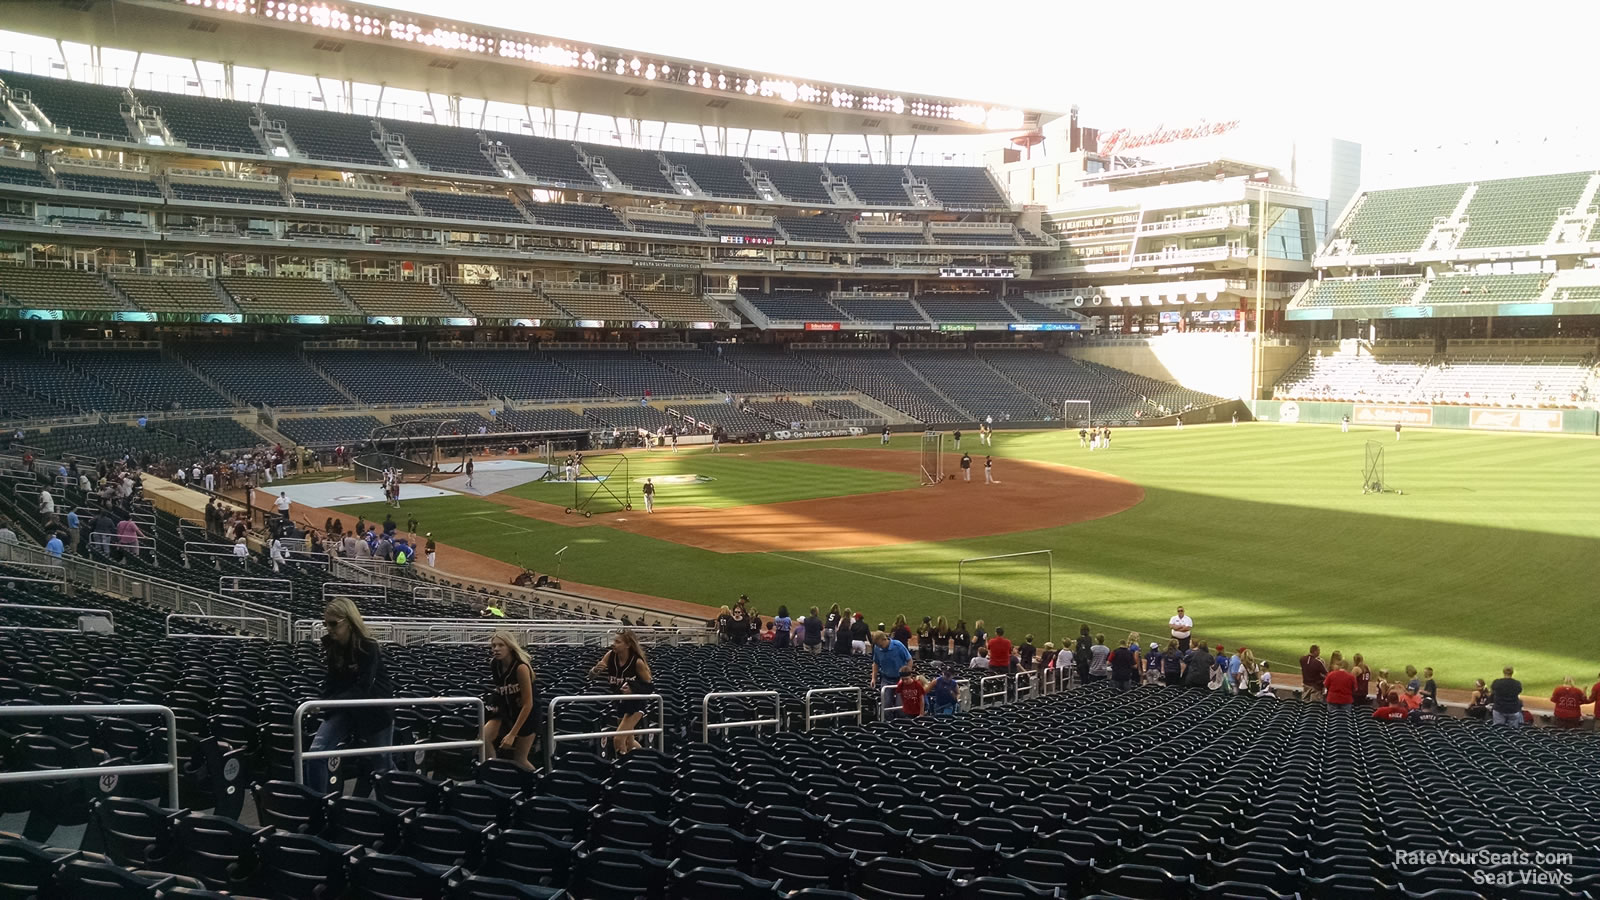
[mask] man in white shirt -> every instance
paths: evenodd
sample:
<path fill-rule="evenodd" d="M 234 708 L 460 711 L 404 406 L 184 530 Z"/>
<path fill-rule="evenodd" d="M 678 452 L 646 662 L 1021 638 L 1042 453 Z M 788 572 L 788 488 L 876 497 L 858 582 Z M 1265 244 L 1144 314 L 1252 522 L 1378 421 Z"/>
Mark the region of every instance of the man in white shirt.
<path fill-rule="evenodd" d="M 53 514 L 55 510 L 54 498 L 48 490 L 41 490 L 39 497 L 39 502 L 38 511 L 42 514 Z"/>
<path fill-rule="evenodd" d="M 247 566 L 248 562 L 248 549 L 245 538 L 241 537 L 236 540 L 233 550 L 234 557 L 240 562 L 241 566 Z"/>
<path fill-rule="evenodd" d="M 287 518 L 290 508 L 290 502 L 287 497 L 285 492 L 280 492 L 279 497 L 275 500 L 274 505 L 280 516 Z"/>
<path fill-rule="evenodd" d="M 1189 648 L 1192 629 L 1192 619 L 1185 615 L 1184 608 L 1180 606 L 1173 617 L 1169 621 L 1171 637 L 1177 641 L 1180 652 L 1187 652 Z"/>

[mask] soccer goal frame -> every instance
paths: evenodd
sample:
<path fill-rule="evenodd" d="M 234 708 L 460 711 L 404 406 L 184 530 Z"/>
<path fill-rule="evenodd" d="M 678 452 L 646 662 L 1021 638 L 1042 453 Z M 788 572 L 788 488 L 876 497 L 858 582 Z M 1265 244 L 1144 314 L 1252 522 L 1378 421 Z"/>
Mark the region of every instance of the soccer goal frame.
<path fill-rule="evenodd" d="M 964 602 L 966 597 L 965 577 L 967 565 L 981 562 L 1043 555 L 1046 562 L 1046 593 L 1047 641 L 1053 640 L 1053 614 L 1054 610 L 1053 595 L 1053 551 L 1047 549 L 959 559 L 957 565 L 958 570 L 957 585 L 958 619 L 965 620 Z M 1025 612 L 1038 612 L 1034 610 L 982 597 L 987 602 L 1010 607 Z"/>
<path fill-rule="evenodd" d="M 1092 409 L 1092 403 L 1088 400 L 1062 400 L 1062 416 L 1064 427 L 1069 428 L 1076 424 L 1080 427 L 1086 427 L 1093 424 Z M 1082 410 L 1082 419 L 1074 419 L 1074 410 Z"/>
<path fill-rule="evenodd" d="M 1384 446 L 1381 442 L 1373 441 L 1367 441 L 1365 445 L 1362 486 L 1362 494 L 1373 493 L 1383 493 L 1387 488 L 1385 480 L 1384 455 Z"/>
<path fill-rule="evenodd" d="M 923 486 L 937 484 L 944 480 L 944 432 L 928 430 L 922 434 L 919 464 Z"/>

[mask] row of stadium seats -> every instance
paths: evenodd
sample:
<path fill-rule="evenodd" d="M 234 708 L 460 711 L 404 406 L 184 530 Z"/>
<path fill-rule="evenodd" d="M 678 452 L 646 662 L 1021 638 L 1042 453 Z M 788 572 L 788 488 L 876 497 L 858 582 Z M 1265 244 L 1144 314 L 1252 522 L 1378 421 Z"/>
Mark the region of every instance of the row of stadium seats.
<path fill-rule="evenodd" d="M 177 344 L 171 358 L 156 350 L 70 351 L 48 356 L 18 355 L 0 362 L 0 382 L 20 398 L 38 398 L 44 410 L 124 412 L 231 408 L 238 403 L 288 408 L 360 404 L 394 406 L 489 403 L 492 396 L 522 401 L 570 400 L 859 390 L 923 422 L 1034 421 L 1058 417 L 1062 399 L 1091 399 L 1098 417 L 1113 422 L 1217 399 L 1043 351 L 910 352 L 835 350 L 788 354 L 778 348 L 714 344 L 708 349 L 651 351 L 441 351 L 431 356 L 403 350 L 318 350 L 305 353 L 279 344 Z M 321 437 L 318 444 L 364 437 L 339 428 L 336 438 Z"/>
<path fill-rule="evenodd" d="M 1386 353 L 1379 355 L 1357 349 L 1314 350 L 1294 365 L 1278 381 L 1273 396 L 1282 399 L 1467 404 L 1497 406 L 1569 406 L 1588 401 L 1595 393 L 1597 376 L 1594 355 L 1568 352 L 1542 356 L 1511 356 L 1468 353 Z"/>
<path fill-rule="evenodd" d="M 1423 728 L 1334 713 L 1325 707 L 1156 687 L 1118 694 L 1102 684 L 974 713 L 709 744 L 670 740 L 667 751 L 640 750 L 614 763 L 581 751 L 564 752 L 553 770 L 536 775 L 500 762 L 473 765 L 470 752 L 434 752 L 371 778 L 371 798 L 289 784 L 285 717 L 297 697 L 314 693 L 315 649 L 246 648 L 241 659 L 159 642 L 135 651 L 149 675 L 129 677 L 142 694 L 181 695 L 187 812 L 157 808 L 158 786 L 132 777 L 93 803 L 82 792 L 27 786 L 21 804 L 36 842 L 10 837 L 0 848 L 16 886 L 110 882 L 122 891 L 180 878 L 249 895 L 304 896 L 313 887 L 397 898 L 550 896 L 564 888 L 574 897 L 774 898 L 790 895 L 879 900 L 1078 897 L 1482 897 L 1471 871 L 1393 853 L 1393 833 L 1454 852 L 1562 859 L 1563 886 L 1520 882 L 1495 897 L 1582 897 L 1600 885 L 1588 742 L 1541 730 L 1506 731 L 1449 718 Z M 154 756 L 130 722 L 65 719 L 20 739 L 26 764 L 61 764 L 78 747 L 119 761 Z M 483 680 L 484 665 L 466 649 L 401 648 L 392 663 L 399 682 L 428 694 Z M 463 716 L 400 716 L 405 739 L 459 739 L 475 729 Z M 106 650 L 74 639 L 5 639 L 38 658 L 77 658 Z M 59 821 L 89 824 L 83 855 L 71 859 L 41 849 Z M 252 801 L 255 827 L 232 824 L 241 811 L 215 800 L 230 787 Z M 692 668 L 695 658 L 660 649 L 654 663 L 658 673 Z M 264 673 L 268 683 L 244 693 L 224 676 Z M 738 657 L 746 666 L 799 655 L 755 652 Z M 603 717 L 574 714 L 561 729 L 593 728 Z M 690 676 L 672 686 L 697 690 L 727 682 Z M 1492 810 L 1482 803 L 1486 791 L 1506 795 Z M 501 884 L 524 884 L 545 893 L 517 893 Z M 107 676 L 93 687 L 115 689 L 119 679 Z M 341 767 L 340 787 L 356 779 Z M 209 770 L 233 771 L 235 784 Z"/>
<path fill-rule="evenodd" d="M 1371 191 L 1364 191 L 1331 237 L 1326 256 L 1392 254 L 1544 245 L 1562 240 L 1556 229 L 1563 213 L 1592 214 L 1600 210 L 1600 201 L 1591 198 L 1586 209 L 1578 208 L 1585 197 L 1595 198 L 1594 187 L 1600 172 L 1578 172 Z M 1600 223 L 1579 239 L 1600 240 Z M 1437 227 L 1441 237 L 1430 241 Z"/>
<path fill-rule="evenodd" d="M 507 155 L 526 176 L 549 185 L 597 191 L 603 188 L 581 159 L 596 159 L 615 178 L 617 187 L 637 192 L 682 196 L 686 193 L 668 174 L 681 168 L 703 195 L 745 201 L 776 199 L 819 205 L 836 204 L 824 183 L 831 177 L 843 178 L 863 205 L 911 207 L 915 202 L 905 186 L 914 178 L 926 184 L 936 201 L 953 208 L 1004 209 L 1009 206 L 984 168 L 970 167 L 868 165 L 820 165 L 779 160 L 756 160 L 689 153 L 647 151 L 324 111 L 100 86 L 0 70 L 0 91 L 10 98 L 30 100 L 55 128 L 89 136 L 128 142 L 134 140 L 120 109 L 137 101 L 160 118 L 175 139 L 194 149 L 268 155 L 251 120 L 280 123 L 294 150 L 309 159 L 391 168 L 399 162 L 385 140 L 396 142 L 427 171 L 500 179 L 511 174 L 494 164 L 494 154 Z M 752 177 L 764 174 L 778 196 L 763 196 Z"/>
<path fill-rule="evenodd" d="M 198 315 L 208 314 L 389 316 L 442 319 L 465 317 L 576 320 L 695 322 L 726 320 L 728 316 L 691 291 L 653 290 L 622 292 L 618 290 L 565 290 L 558 287 L 542 292 L 491 285 L 441 285 L 389 280 L 325 280 L 252 276 L 224 276 L 215 280 L 190 277 L 129 276 L 103 277 L 92 272 L 0 265 L 0 301 L 22 308 L 115 311 L 131 310 Z"/>
<path fill-rule="evenodd" d="M 1008 323 L 1073 321 L 1075 317 L 1066 311 L 1019 297 L 995 298 L 986 294 L 950 292 L 923 294 L 907 298 L 889 298 L 873 297 L 830 299 L 818 291 L 801 288 L 780 288 L 768 293 L 741 292 L 740 296 L 753 308 L 770 319 L 792 321 L 847 321 L 924 324 L 941 323 Z"/>
<path fill-rule="evenodd" d="M 0 186 L 13 185 L 150 199 L 169 211 L 169 218 L 179 219 L 178 209 L 196 204 L 244 205 L 260 216 L 262 207 L 316 211 L 363 213 L 424 223 L 431 219 L 546 226 L 554 228 L 683 236 L 726 243 L 755 236 L 761 243 L 886 244 L 905 246 L 978 246 L 1011 248 L 1044 245 L 1043 239 L 998 223 L 992 229 L 900 229 L 890 233 L 861 231 L 859 241 L 839 218 L 826 214 L 776 217 L 771 224 L 730 225 L 712 220 L 702 225 L 691 219 L 641 215 L 623 219 L 614 208 L 595 203 L 538 201 L 501 193 L 412 189 L 407 191 L 350 189 L 343 191 L 297 186 L 291 191 L 262 183 L 221 179 L 158 180 L 142 173 L 106 169 L 86 170 L 58 166 L 53 180 L 36 168 L 0 164 Z M 299 216 L 288 227 L 302 227 Z"/>

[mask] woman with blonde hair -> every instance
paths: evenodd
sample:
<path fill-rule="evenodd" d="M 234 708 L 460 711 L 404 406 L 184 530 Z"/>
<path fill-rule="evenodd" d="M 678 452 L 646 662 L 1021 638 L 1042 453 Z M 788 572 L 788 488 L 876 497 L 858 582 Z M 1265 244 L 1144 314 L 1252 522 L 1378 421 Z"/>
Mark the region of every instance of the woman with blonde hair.
<path fill-rule="evenodd" d="M 617 634 L 611 647 L 591 671 L 591 676 L 606 677 L 617 693 L 643 695 L 653 693 L 653 676 L 644 652 L 635 635 L 629 630 L 624 629 Z M 618 703 L 620 718 L 617 730 L 626 732 L 637 728 L 650 704 L 644 700 L 625 700 Z M 619 757 L 641 747 L 634 734 L 618 734 L 613 737 L 613 744 Z"/>
<path fill-rule="evenodd" d="M 533 689 L 534 674 L 529 655 L 509 631 L 499 630 L 492 635 L 489 642 L 491 654 L 491 677 L 495 685 L 489 695 L 493 702 L 492 717 L 485 720 L 482 738 L 491 757 L 497 755 L 497 751 L 511 751 L 511 762 L 525 770 L 533 769 L 528 757 L 536 732 Z"/>
<path fill-rule="evenodd" d="M 1260 688 L 1260 667 L 1251 649 L 1247 647 L 1240 647 L 1238 653 L 1239 668 L 1235 675 L 1237 694 L 1255 694 Z"/>
<path fill-rule="evenodd" d="M 1351 671 L 1356 680 L 1356 689 L 1354 693 L 1354 705 L 1360 707 L 1367 706 L 1370 700 L 1372 671 L 1365 662 L 1362 654 L 1356 652 L 1352 657 Z"/>
<path fill-rule="evenodd" d="M 948 655 L 950 635 L 950 629 L 946 617 L 940 615 L 935 621 L 933 627 L 934 649 L 936 657 L 942 659 Z"/>
<path fill-rule="evenodd" d="M 324 634 L 321 640 L 325 657 L 326 675 L 321 696 L 323 700 L 354 700 L 389 699 L 393 697 L 393 685 L 387 672 L 381 647 L 367 627 L 355 603 L 347 597 L 339 597 L 326 604 L 323 617 Z M 329 708 L 308 749 L 312 752 L 331 750 L 348 739 L 353 746 L 380 747 L 393 745 L 393 709 L 388 707 Z M 311 759 L 304 762 L 304 776 L 307 784 L 321 794 L 331 785 L 327 759 Z M 377 754 L 379 760 L 371 767 L 375 772 L 391 768 L 388 754 Z"/>

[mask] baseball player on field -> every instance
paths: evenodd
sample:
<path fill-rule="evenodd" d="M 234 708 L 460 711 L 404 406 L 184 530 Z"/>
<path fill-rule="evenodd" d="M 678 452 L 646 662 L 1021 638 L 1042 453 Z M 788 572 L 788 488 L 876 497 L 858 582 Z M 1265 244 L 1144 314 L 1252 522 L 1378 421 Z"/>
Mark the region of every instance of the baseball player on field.
<path fill-rule="evenodd" d="M 646 513 L 653 513 L 653 507 L 655 492 L 655 487 L 651 479 L 647 477 L 642 489 Z"/>
<path fill-rule="evenodd" d="M 963 475 L 963 480 L 967 482 L 971 480 L 970 474 L 971 472 L 972 460 L 970 454 L 964 453 L 960 460 L 960 465 Z"/>
<path fill-rule="evenodd" d="M 997 484 L 1001 483 L 997 479 L 993 477 L 992 470 L 993 461 L 991 456 L 986 456 L 984 467 L 985 484 Z"/>

